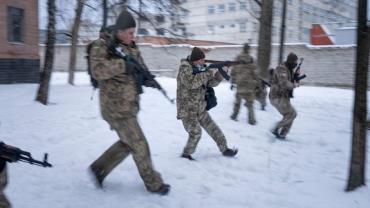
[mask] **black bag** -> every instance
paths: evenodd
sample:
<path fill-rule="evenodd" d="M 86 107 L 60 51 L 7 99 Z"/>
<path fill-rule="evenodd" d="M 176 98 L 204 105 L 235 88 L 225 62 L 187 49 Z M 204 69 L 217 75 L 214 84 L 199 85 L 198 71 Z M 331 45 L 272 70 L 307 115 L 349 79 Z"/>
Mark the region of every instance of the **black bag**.
<path fill-rule="evenodd" d="M 216 98 L 214 89 L 211 87 L 207 87 L 206 90 L 205 99 L 207 103 L 206 108 L 207 111 L 216 106 L 217 104 L 217 98 Z"/>

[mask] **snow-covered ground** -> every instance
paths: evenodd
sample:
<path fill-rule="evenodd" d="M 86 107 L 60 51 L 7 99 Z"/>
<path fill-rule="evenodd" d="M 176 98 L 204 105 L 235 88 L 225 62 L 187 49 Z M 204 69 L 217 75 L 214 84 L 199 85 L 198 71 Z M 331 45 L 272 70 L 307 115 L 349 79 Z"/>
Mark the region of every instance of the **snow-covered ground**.
<path fill-rule="evenodd" d="M 14 208 L 116 208 L 120 207 L 153 208 L 165 207 L 170 208 L 197 208 L 202 207 L 221 208 L 341 208 L 370 207 L 370 188 L 365 187 L 350 193 L 344 192 L 348 173 L 350 150 L 352 105 L 353 94 L 352 90 L 315 87 L 301 87 L 295 91 L 295 97 L 292 102 L 298 112 L 298 116 L 286 141 L 275 140 L 269 132 L 273 125 L 281 118 L 277 111 L 268 104 L 267 111 L 259 111 L 259 104 L 255 104 L 258 125 L 254 126 L 247 125 L 246 110 L 242 109 L 238 123 L 228 119 L 231 113 L 234 96 L 227 83 L 221 84 L 216 90 L 219 105 L 209 112 L 226 135 L 229 145 L 240 148 L 236 158 L 225 158 L 219 153 L 215 144 L 204 131 L 202 138 L 194 155 L 197 161 L 192 162 L 179 157 L 186 142 L 187 135 L 180 121 L 176 120 L 176 107 L 168 102 L 157 90 L 146 88 L 141 100 L 141 108 L 139 120 L 149 142 L 155 167 L 172 187 L 169 196 L 159 196 L 146 191 L 131 157 L 128 158 L 121 164 L 106 178 L 104 190 L 96 189 L 89 177 L 87 170 L 90 163 L 94 160 L 117 139 L 116 135 L 100 117 L 97 91 L 91 101 L 92 89 L 85 74 L 77 74 L 77 86 L 66 85 L 66 74 L 54 73 L 50 94 L 50 105 L 44 106 L 34 101 L 37 84 L 0 85 L 0 138 L 5 142 L 31 152 L 36 159 L 42 159 L 43 152 L 48 152 L 53 168 L 43 168 L 23 163 L 8 164 L 9 182 L 6 193 Z M 171 97 L 175 97 L 176 80 L 168 78 L 158 78 Z M 370 178 L 369 170 L 366 178 Z"/>

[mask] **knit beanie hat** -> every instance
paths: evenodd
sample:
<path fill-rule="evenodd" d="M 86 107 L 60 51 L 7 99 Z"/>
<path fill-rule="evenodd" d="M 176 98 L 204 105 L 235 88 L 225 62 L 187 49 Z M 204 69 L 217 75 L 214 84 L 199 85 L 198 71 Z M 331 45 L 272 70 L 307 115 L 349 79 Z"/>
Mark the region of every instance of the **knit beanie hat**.
<path fill-rule="evenodd" d="M 247 43 L 245 43 L 243 47 L 243 51 L 246 53 L 248 53 L 250 48 L 249 44 Z"/>
<path fill-rule="evenodd" d="M 288 54 L 286 62 L 292 64 L 290 63 L 295 63 L 298 59 L 297 55 L 291 52 L 291 53 Z"/>
<path fill-rule="evenodd" d="M 194 47 L 191 53 L 190 57 L 190 61 L 195 61 L 205 58 L 205 55 L 202 50 L 197 47 Z"/>
<path fill-rule="evenodd" d="M 116 21 L 115 28 L 117 30 L 124 30 L 128 28 L 136 27 L 136 23 L 133 17 L 128 11 L 124 10 L 123 10 L 118 17 Z"/>

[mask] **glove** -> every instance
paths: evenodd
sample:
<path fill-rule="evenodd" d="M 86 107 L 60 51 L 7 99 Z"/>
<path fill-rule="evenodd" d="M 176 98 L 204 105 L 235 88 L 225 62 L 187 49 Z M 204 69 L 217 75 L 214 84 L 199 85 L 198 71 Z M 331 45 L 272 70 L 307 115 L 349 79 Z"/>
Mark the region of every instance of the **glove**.
<path fill-rule="evenodd" d="M 230 87 L 231 91 L 232 90 L 235 88 L 234 84 L 231 84 Z"/>
<path fill-rule="evenodd" d="M 144 81 L 144 86 L 148 87 L 157 88 L 158 88 L 158 85 L 156 81 L 154 80 L 148 80 L 148 79 Z"/>

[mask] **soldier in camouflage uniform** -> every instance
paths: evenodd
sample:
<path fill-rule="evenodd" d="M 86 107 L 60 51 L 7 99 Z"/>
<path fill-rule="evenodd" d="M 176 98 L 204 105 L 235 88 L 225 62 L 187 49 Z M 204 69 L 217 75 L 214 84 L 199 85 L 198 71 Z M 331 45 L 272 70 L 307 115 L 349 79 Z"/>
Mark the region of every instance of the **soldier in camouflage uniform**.
<path fill-rule="evenodd" d="M 235 66 L 231 72 L 231 81 L 233 85 L 235 84 L 237 88 L 236 96 L 236 100 L 234 104 L 233 113 L 231 116 L 231 119 L 236 120 L 240 109 L 241 101 L 244 100 L 246 101 L 246 106 L 248 110 L 248 120 L 249 124 L 254 125 L 256 124 L 255 114 L 254 113 L 253 104 L 255 97 L 255 90 L 257 85 L 259 81 L 256 72 L 256 66 L 253 59 L 249 53 L 249 48 L 250 50 L 249 44 L 246 43 L 243 48 L 243 51 L 236 59 L 237 62 L 242 63 Z"/>
<path fill-rule="evenodd" d="M 227 143 L 224 135 L 221 130 L 212 119 L 206 109 L 207 104 L 205 99 L 206 89 L 208 87 L 215 87 L 224 79 L 218 71 L 210 70 L 204 67 L 204 61 L 205 55 L 199 48 L 195 47 L 192 51 L 191 55 L 186 59 L 182 60 L 178 73 L 177 80 L 177 118 L 182 120 L 183 125 L 189 136 L 188 141 L 183 151 L 182 157 L 192 160 L 195 159 L 191 156 L 195 151 L 196 147 L 201 137 L 201 127 L 203 127 L 216 143 L 219 149 L 224 156 L 235 156 L 237 153 L 237 149 L 231 149 L 227 147 Z"/>
<path fill-rule="evenodd" d="M 261 110 L 265 111 L 266 104 L 267 92 L 267 88 L 265 84 L 260 80 L 258 80 L 258 83 L 255 90 L 255 99 L 259 102 L 261 106 Z"/>
<path fill-rule="evenodd" d="M 293 71 L 297 64 L 298 57 L 294 53 L 290 53 L 287 58 L 286 62 L 278 66 L 274 71 L 273 76 L 272 74 L 270 93 L 269 95 L 270 103 L 282 114 L 283 118 L 275 127 L 272 132 L 277 138 L 281 139 L 285 139 L 292 125 L 293 121 L 297 115 L 296 111 L 291 104 L 290 100 L 290 96 L 293 89 L 297 86 L 294 82 L 293 75 L 294 75 Z"/>
<path fill-rule="evenodd" d="M 148 191 L 161 194 L 166 194 L 170 191 L 170 186 L 164 183 L 160 174 L 154 168 L 152 163 L 148 144 L 143 132 L 141 129 L 137 120 L 137 116 L 139 109 L 139 97 L 136 76 L 136 71 L 133 65 L 111 54 L 109 49 L 113 48 L 131 56 L 136 59 L 145 70 L 148 70 L 142 58 L 139 50 L 134 43 L 134 35 L 136 24 L 131 14 L 124 10 L 119 16 L 116 22 L 112 37 L 112 42 L 102 39 L 96 42 L 91 49 L 91 56 L 90 60 L 92 76 L 98 81 L 100 92 L 100 106 L 103 119 L 107 121 L 111 128 L 116 131 L 120 139 L 109 148 L 95 161 L 91 164 L 90 169 L 98 186 L 102 187 L 103 181 L 108 174 L 130 154 L 132 155 L 141 177 Z M 148 80 L 143 85 L 153 87 L 153 83 Z M 114 47 L 110 47 L 112 43 L 115 43 Z"/>
<path fill-rule="evenodd" d="M 4 190 L 7 184 L 7 175 L 6 160 L 1 158 L 0 159 L 0 208 L 9 208 L 11 207 L 9 202 L 6 197 L 4 193 Z"/>

